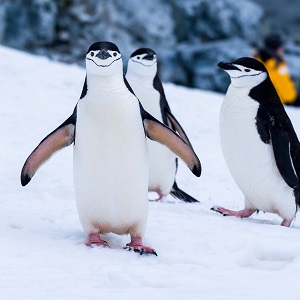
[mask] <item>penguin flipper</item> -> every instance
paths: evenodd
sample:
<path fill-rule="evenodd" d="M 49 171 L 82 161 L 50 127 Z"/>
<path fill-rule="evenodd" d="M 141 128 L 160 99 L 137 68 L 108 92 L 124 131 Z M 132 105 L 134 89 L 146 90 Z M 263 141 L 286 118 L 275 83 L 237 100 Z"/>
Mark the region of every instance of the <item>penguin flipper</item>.
<path fill-rule="evenodd" d="M 296 188 L 300 188 L 300 184 L 294 168 L 293 163 L 290 152 L 290 140 L 289 136 L 287 132 L 279 128 L 274 126 L 270 126 L 269 130 L 271 138 L 272 145 L 275 159 L 277 167 L 282 177 L 287 184 L 289 186 L 294 189 Z"/>
<path fill-rule="evenodd" d="M 160 143 L 168 147 L 168 148 L 185 162 L 195 176 L 200 177 L 201 173 L 201 164 L 198 157 L 190 146 L 184 141 L 173 131 L 171 129 L 160 122 L 145 111 L 143 111 L 143 122 L 147 137 Z"/>
<path fill-rule="evenodd" d="M 39 145 L 34 149 L 25 162 L 21 172 L 21 182 L 22 186 L 26 186 L 31 180 L 38 168 L 50 158 L 54 153 L 63 148 L 70 145 L 74 142 L 75 132 L 76 109 L 74 112 L 68 119 L 41 141 Z"/>
<path fill-rule="evenodd" d="M 169 121 L 171 123 L 174 128 L 178 133 L 183 140 L 193 149 L 193 148 L 184 130 L 178 121 L 175 117 L 171 112 L 170 110 L 166 110 L 166 114 Z"/>

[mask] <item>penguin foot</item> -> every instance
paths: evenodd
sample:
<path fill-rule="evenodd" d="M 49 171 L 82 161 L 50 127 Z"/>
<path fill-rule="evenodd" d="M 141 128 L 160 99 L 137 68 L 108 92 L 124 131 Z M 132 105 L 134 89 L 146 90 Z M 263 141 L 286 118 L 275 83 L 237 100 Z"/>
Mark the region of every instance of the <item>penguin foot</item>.
<path fill-rule="evenodd" d="M 165 196 L 165 195 L 158 193 L 158 198 L 154 199 L 149 199 L 150 202 L 158 202 L 162 200 Z"/>
<path fill-rule="evenodd" d="M 145 247 L 142 243 L 142 238 L 136 237 L 131 237 L 131 242 L 126 245 L 127 246 L 123 248 L 126 249 L 130 250 L 128 251 L 134 250 L 132 251 L 137 252 L 141 255 L 146 254 L 152 254 L 156 256 L 158 256 L 156 252 L 153 248 L 146 246 Z"/>
<path fill-rule="evenodd" d="M 289 227 L 292 222 L 293 221 L 291 221 L 284 219 L 281 224 L 281 226 Z"/>
<path fill-rule="evenodd" d="M 150 195 L 149 200 L 151 202 L 158 202 L 162 200 L 163 198 L 167 196 L 168 195 L 163 194 L 161 190 L 158 188 L 151 188 L 147 191 L 151 194 L 148 194 L 149 197 Z M 158 198 L 155 198 L 156 197 Z"/>
<path fill-rule="evenodd" d="M 240 218 L 246 218 L 252 215 L 255 211 L 254 209 L 245 208 L 245 209 L 238 211 L 231 211 L 233 210 L 226 209 L 222 207 L 215 206 L 211 208 L 211 210 L 219 213 L 223 215 L 224 216 L 234 216 Z"/>
<path fill-rule="evenodd" d="M 99 234 L 97 233 L 93 233 L 89 235 L 89 239 L 88 242 L 85 243 L 86 246 L 91 246 L 93 245 L 105 247 L 109 247 L 108 243 L 100 238 Z"/>

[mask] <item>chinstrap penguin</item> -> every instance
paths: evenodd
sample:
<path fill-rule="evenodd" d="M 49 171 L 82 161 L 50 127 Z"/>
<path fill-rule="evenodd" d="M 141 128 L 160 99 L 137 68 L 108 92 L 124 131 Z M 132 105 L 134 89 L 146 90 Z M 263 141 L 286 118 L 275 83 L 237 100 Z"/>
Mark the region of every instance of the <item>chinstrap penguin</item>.
<path fill-rule="evenodd" d="M 245 197 L 245 208 L 240 211 L 233 211 L 220 207 L 214 207 L 211 209 L 227 216 L 234 216 L 242 218 L 251 216 L 256 210 L 275 213 L 283 218 L 281 226 L 289 226 L 294 218 L 299 205 L 300 147 L 299 141 L 289 118 L 270 79 L 267 71 L 263 64 L 252 58 L 244 57 L 229 63 L 221 62 L 217 65 L 228 73 L 231 79 L 231 83 L 225 96 L 220 113 L 220 131 L 222 150 L 229 169 L 232 175 Z"/>
<path fill-rule="evenodd" d="M 135 94 L 140 101 L 145 110 L 161 122 L 168 126 L 179 134 L 184 141 L 192 147 L 192 146 L 185 132 L 180 124 L 172 113 L 166 98 L 162 84 L 157 71 L 157 56 L 154 50 L 147 48 L 140 48 L 133 52 L 130 57 L 128 63 L 126 77 Z M 175 179 L 178 163 L 176 156 L 167 148 L 153 141 L 147 140 L 148 144 L 150 163 L 149 184 L 148 188 L 149 192 L 156 192 L 158 195 L 157 201 L 170 194 L 176 198 L 186 202 L 200 202 L 180 189 L 177 184 Z"/>
<path fill-rule="evenodd" d="M 73 153 L 73 173 L 77 207 L 80 220 L 84 231 L 88 237 L 87 246 L 94 244 L 98 246 L 108 247 L 107 243 L 99 235 L 111 232 L 119 235 L 130 234 L 131 240 L 126 247 L 142 254 L 147 253 L 156 254 L 155 249 L 143 245 L 142 240 L 145 232 L 148 214 L 148 186 L 149 164 L 146 137 L 164 144 L 184 160 L 195 175 L 200 177 L 201 169 L 200 162 L 193 150 L 176 134 L 145 111 L 129 86 L 123 74 L 122 56 L 117 46 L 109 42 L 98 42 L 91 45 L 86 54 L 86 76 L 81 96 L 71 116 L 55 130 L 42 140 L 26 160 L 21 173 L 21 182 L 23 186 L 29 183 L 38 168 L 56 152 L 64 147 L 74 144 Z"/>

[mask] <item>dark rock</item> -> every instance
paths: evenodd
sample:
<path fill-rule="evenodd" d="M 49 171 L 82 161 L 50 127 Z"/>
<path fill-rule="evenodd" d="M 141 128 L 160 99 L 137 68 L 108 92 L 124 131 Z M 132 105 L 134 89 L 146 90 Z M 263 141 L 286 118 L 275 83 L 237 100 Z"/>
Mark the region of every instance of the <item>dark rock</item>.
<path fill-rule="evenodd" d="M 52 44 L 55 39 L 55 26 L 58 15 L 57 10 L 56 2 L 51 0 L 29 0 L 23 1 L 21 5 L 19 1 L 2 0 L 0 7 L 1 22 L 0 41 L 3 44 L 20 49 L 33 50 L 39 48 L 46 48 L 47 46 Z"/>
<path fill-rule="evenodd" d="M 253 49 L 245 40 L 239 39 L 235 39 L 225 40 L 190 46 L 190 44 L 181 44 L 178 48 L 176 53 L 177 55 L 177 63 L 176 67 L 179 71 L 167 74 L 168 78 L 173 82 L 186 85 L 192 87 L 197 87 L 203 89 L 213 90 L 221 92 L 226 92 L 229 82 L 228 76 L 216 66 L 221 61 L 229 61 L 244 56 L 250 56 Z M 167 70 L 174 68 L 174 62 L 176 60 L 173 56 L 169 61 L 167 57 L 162 63 L 162 70 Z M 166 75 L 162 71 L 162 75 Z"/>

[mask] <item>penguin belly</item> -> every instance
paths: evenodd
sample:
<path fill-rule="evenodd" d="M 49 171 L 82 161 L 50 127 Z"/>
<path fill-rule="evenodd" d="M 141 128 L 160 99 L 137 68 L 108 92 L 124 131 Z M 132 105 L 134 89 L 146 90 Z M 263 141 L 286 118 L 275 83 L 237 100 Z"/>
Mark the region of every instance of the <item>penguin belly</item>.
<path fill-rule="evenodd" d="M 221 108 L 220 119 L 220 132 L 222 148 L 225 160 L 232 175 L 245 197 L 246 208 L 257 209 L 266 212 L 278 213 L 284 219 L 291 220 L 294 218 L 296 211 L 295 197 L 292 189 L 285 183 L 278 170 L 271 144 L 266 144 L 261 140 L 256 127 L 256 115 L 260 104 L 248 96 L 248 89 L 244 94 L 241 88 L 238 94 L 231 85 L 228 90 Z"/>
<path fill-rule="evenodd" d="M 150 168 L 149 171 L 149 178 L 148 187 L 149 191 L 156 191 L 164 195 L 168 195 L 169 194 L 174 183 L 176 170 L 176 163 L 175 161 L 176 157 L 165 147 L 161 145 L 150 140 L 147 141 L 149 153 Z"/>
<path fill-rule="evenodd" d="M 148 213 L 148 180 L 149 166 L 147 146 L 138 103 L 136 99 L 118 97 L 112 97 L 104 104 L 102 98 L 98 99 L 101 104 L 96 104 L 90 99 L 84 99 L 79 102 L 78 106 L 76 130 L 76 139 L 74 147 L 74 182 L 77 207 L 81 223 L 86 234 L 112 232 L 120 235 L 129 233 L 134 236 L 144 236 Z M 116 98 L 122 99 L 115 102 Z M 107 94 L 103 99 L 108 98 Z"/>
<path fill-rule="evenodd" d="M 176 156 L 166 147 L 156 142 L 147 139 L 148 148 L 149 152 L 149 178 L 148 187 L 149 191 L 155 191 L 164 195 L 168 195 L 169 194 L 174 183 L 176 172 Z M 141 102 L 145 110 L 161 122 L 163 123 L 162 113 L 160 106 L 160 96 L 159 92 L 154 89 L 153 86 L 149 87 L 141 84 L 132 84 L 134 91 L 138 98 Z"/>

